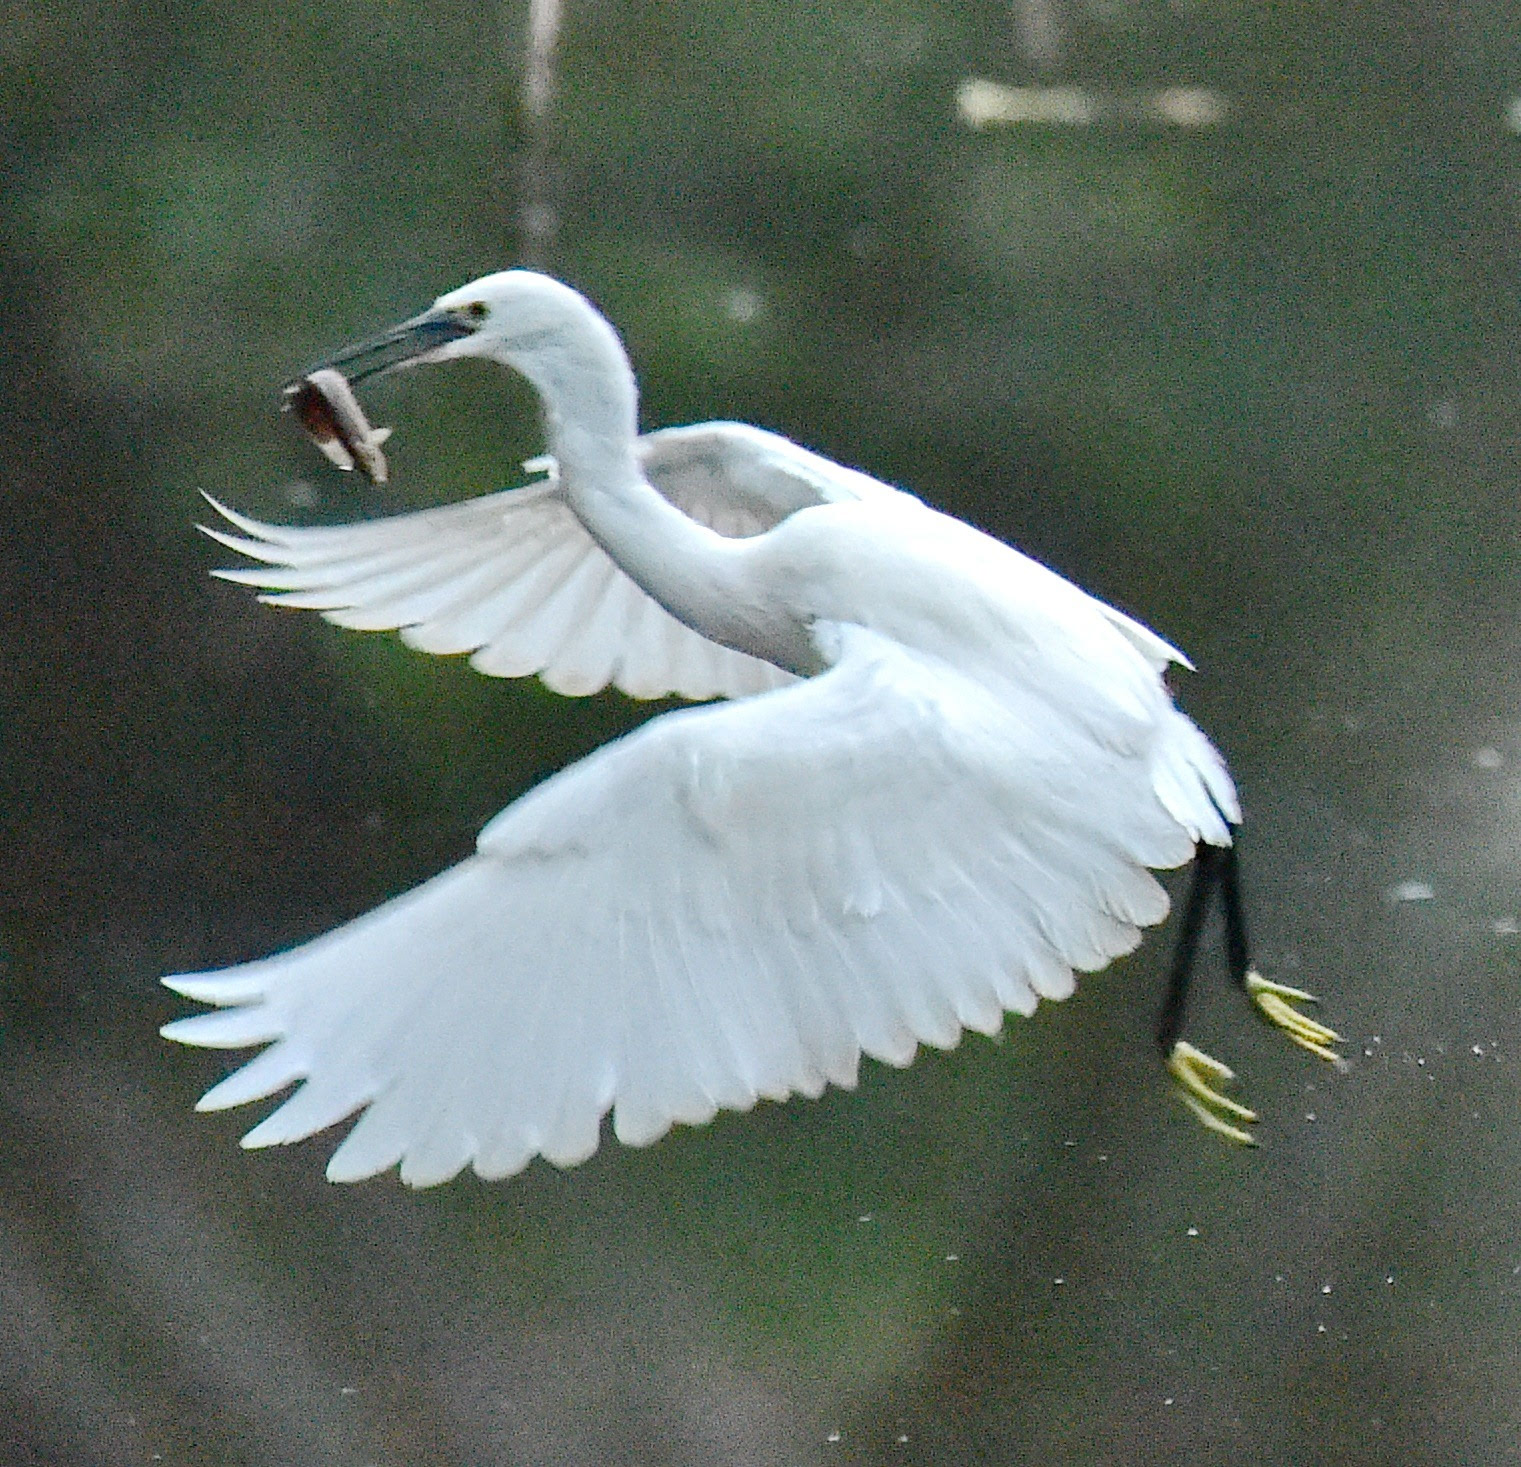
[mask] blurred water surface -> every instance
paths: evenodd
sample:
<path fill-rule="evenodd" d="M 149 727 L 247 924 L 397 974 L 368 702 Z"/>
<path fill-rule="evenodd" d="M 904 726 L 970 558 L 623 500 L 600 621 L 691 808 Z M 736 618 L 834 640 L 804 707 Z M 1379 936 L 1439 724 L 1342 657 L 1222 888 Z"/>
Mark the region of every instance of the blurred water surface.
<path fill-rule="evenodd" d="M 0 474 L 0 1456 L 18 1463 L 168 1463 L 1495 1462 L 1521 1455 L 1521 745 L 1517 211 L 1521 195 L 1521 12 L 1507 4 L 887 3 L 566 4 L 547 123 L 519 104 L 527 8 L 416 3 L 22 4 L 0 27 L 0 86 L 12 141 L 0 211 Z M 1268 971 L 1321 992 L 1353 1063 L 1339 1076 L 1245 1019 L 1237 995 L 1205 985 L 1193 1035 L 1244 1073 L 1266 1143 L 1247 1155 L 1205 1137 L 1160 1085 L 1150 1040 L 1168 934 L 1029 1020 L 898 1073 L 866 1064 L 859 1092 L 728 1117 L 639 1153 L 608 1146 L 582 1169 L 410 1194 L 392 1177 L 340 1190 L 322 1181 L 328 1140 L 269 1155 L 235 1148 L 247 1118 L 191 1116 L 220 1062 L 154 1038 L 176 1006 L 158 975 L 258 956 L 356 915 L 464 854 L 478 825 L 526 786 L 652 711 L 611 696 L 574 702 L 268 608 L 204 574 L 220 557 L 193 533 L 202 488 L 264 518 L 349 518 L 501 488 L 541 445 L 527 391 L 487 369 L 404 376 L 370 394 L 376 420 L 398 425 L 384 493 L 328 471 L 276 415 L 277 386 L 308 360 L 522 254 L 521 200 L 544 204 L 529 234 L 551 268 L 600 300 L 631 345 L 649 425 L 730 415 L 774 427 L 1008 537 L 1183 645 L 1200 667 L 1180 695 L 1230 756 L 1246 798 L 1251 914 Z"/>

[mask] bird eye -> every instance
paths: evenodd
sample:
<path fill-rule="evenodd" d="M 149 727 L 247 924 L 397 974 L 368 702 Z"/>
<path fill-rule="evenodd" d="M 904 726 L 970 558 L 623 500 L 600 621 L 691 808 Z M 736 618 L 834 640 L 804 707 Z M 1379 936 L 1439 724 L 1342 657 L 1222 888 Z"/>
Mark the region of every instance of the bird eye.
<path fill-rule="evenodd" d="M 477 300 L 464 305 L 460 310 L 460 314 L 466 319 L 475 322 L 484 321 L 489 314 L 489 308 L 485 302 Z"/>

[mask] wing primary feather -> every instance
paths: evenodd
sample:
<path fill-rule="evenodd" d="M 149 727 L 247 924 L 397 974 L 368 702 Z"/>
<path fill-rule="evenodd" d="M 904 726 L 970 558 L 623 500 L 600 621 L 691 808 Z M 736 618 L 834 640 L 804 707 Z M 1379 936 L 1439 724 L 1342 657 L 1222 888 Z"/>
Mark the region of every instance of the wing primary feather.
<path fill-rule="evenodd" d="M 269 1097 L 307 1074 L 309 1068 L 303 1056 L 286 1040 L 264 1050 L 253 1059 L 206 1092 L 197 1103 L 196 1110 L 207 1112 L 225 1109 Z"/>
<path fill-rule="evenodd" d="M 960 1037 L 960 1026 L 951 1003 L 941 989 L 933 970 L 905 933 L 900 933 L 898 942 L 888 942 L 881 918 L 866 918 L 859 925 L 859 932 L 876 952 L 878 967 L 894 990 L 899 1009 L 917 1039 L 943 1050 L 953 1048 Z M 894 902 L 900 927 L 913 920 L 911 909 Z"/>
<path fill-rule="evenodd" d="M 162 986 L 193 1001 L 225 1007 L 260 1003 L 267 997 L 268 981 L 256 964 L 223 972 L 179 974 L 161 979 Z"/>
<path fill-rule="evenodd" d="M 963 1026 L 985 1035 L 995 1035 L 1002 1030 L 1004 1009 L 999 999 L 996 976 L 1001 966 L 993 946 L 977 924 L 949 903 L 938 883 L 927 893 L 946 935 L 936 940 L 944 949 L 958 956 L 945 964 L 943 970 L 956 1017 Z"/>
<path fill-rule="evenodd" d="M 284 1032 L 283 1022 L 265 1005 L 251 1004 L 247 1006 L 228 1008 L 175 1021 L 161 1027 L 160 1036 L 177 1042 L 218 1049 L 244 1048 L 269 1042 L 281 1037 Z"/>
<path fill-rule="evenodd" d="M 369 1097 L 361 1095 L 357 1101 L 344 1073 L 318 1074 L 306 1079 L 286 1101 L 242 1138 L 242 1146 L 250 1149 L 285 1144 L 310 1136 L 352 1115 Z"/>
<path fill-rule="evenodd" d="M 1029 922 L 1020 906 L 1011 900 L 1001 906 L 995 903 L 981 882 L 974 879 L 959 860 L 951 855 L 947 863 L 950 872 L 983 915 L 981 926 L 998 935 L 1002 945 L 995 943 L 997 996 L 1004 1009 L 1028 1018 L 1037 1008 L 1037 991 L 1029 976 L 1031 968 L 1038 961 L 1042 970 L 1059 961 L 1042 934 Z"/>
<path fill-rule="evenodd" d="M 843 936 L 835 926 L 825 923 L 819 930 L 820 940 L 832 948 L 839 971 L 853 990 L 853 1001 L 850 1005 L 857 1041 L 864 1052 L 873 1058 L 898 1068 L 906 1067 L 912 1060 L 917 1048 L 917 1041 L 909 1025 L 876 987 L 870 978 L 863 975 L 856 963 L 854 954 L 847 950 Z"/>
<path fill-rule="evenodd" d="M 618 573 L 609 561 L 593 567 L 594 584 L 588 586 L 587 604 L 579 623 L 541 675 L 547 687 L 566 696 L 581 696 L 598 691 L 610 683 L 618 665 L 622 626 L 616 615 Z"/>
<path fill-rule="evenodd" d="M 654 978 L 652 1015 L 658 1030 L 667 1035 L 660 1055 L 667 1066 L 671 1097 L 666 1107 L 673 1122 L 696 1126 L 712 1119 L 720 1105 L 712 1092 L 723 1087 L 709 1084 L 703 1057 L 708 1047 L 708 1035 L 700 1025 L 702 1014 L 683 1002 L 675 986 L 669 950 L 658 938 L 656 913 L 647 908 L 642 912 L 636 929 L 640 952 Z"/>
<path fill-rule="evenodd" d="M 603 568 L 596 558 L 582 554 L 545 595 L 540 603 L 514 629 L 517 642 L 516 654 L 524 664 L 532 663 L 534 671 L 543 671 L 553 666 L 561 649 L 574 633 L 588 605 L 595 604 Z"/>
<path fill-rule="evenodd" d="M 613 1113 L 614 1134 L 622 1144 L 639 1147 L 651 1144 L 667 1133 L 673 1120 L 669 1091 L 663 1103 L 659 1096 L 659 1065 L 666 1047 L 657 1032 L 651 1008 L 656 996 L 649 981 L 636 985 L 629 981 L 632 969 L 629 936 L 631 911 L 621 904 L 615 918 L 618 1008 L 621 1016 L 617 1093 Z"/>
<path fill-rule="evenodd" d="M 669 930 L 680 974 L 685 977 L 688 1000 L 710 1043 L 715 1042 L 722 1052 L 707 1066 L 705 1085 L 711 1097 L 724 1108 L 738 1110 L 748 1109 L 756 1102 L 756 1092 L 744 1079 L 744 1069 L 732 1035 L 713 1003 L 713 964 L 711 954 L 706 964 L 695 961 L 689 944 L 687 924 L 682 918 L 696 915 L 700 904 L 694 904 L 682 886 L 681 873 L 676 872 L 677 884 Z"/>
<path fill-rule="evenodd" d="M 777 929 L 786 945 L 795 979 L 812 1001 L 815 1012 L 813 1021 L 805 1025 L 803 1032 L 811 1041 L 813 1057 L 822 1074 L 834 1085 L 853 1090 L 857 1084 L 861 1049 L 844 1011 L 844 1002 L 836 984 L 807 959 L 796 932 L 783 920 Z"/>
<path fill-rule="evenodd" d="M 583 550 L 572 541 L 557 546 L 534 566 L 507 586 L 481 612 L 480 628 L 484 635 L 470 661 L 475 670 L 491 676 L 523 676 L 540 671 L 540 660 L 535 653 L 526 654 L 520 650 L 522 630 L 573 567 L 580 563 Z"/>
<path fill-rule="evenodd" d="M 476 558 L 470 550 L 457 550 L 414 562 L 402 569 L 345 583 L 329 591 L 276 593 L 260 598 L 268 604 L 322 610 L 326 620 L 355 631 L 389 631 L 408 624 L 418 616 L 413 607 L 417 595 L 436 595 L 438 583 L 470 570 Z"/>
<path fill-rule="evenodd" d="M 325 1176 L 336 1183 L 359 1181 L 388 1170 L 400 1162 L 405 1149 L 405 1138 L 400 1126 L 390 1113 L 396 1105 L 385 1092 L 371 1102 L 329 1160 Z"/>
<path fill-rule="evenodd" d="M 509 631 L 514 618 L 523 613 L 523 601 L 535 591 L 523 583 L 535 577 L 552 578 L 556 569 L 575 565 L 575 537 L 555 527 L 547 527 L 531 541 L 514 544 L 510 553 L 497 554 L 482 562 L 482 569 L 491 572 L 479 583 L 454 583 L 450 598 L 405 630 L 407 643 L 421 651 L 449 653 L 481 649 Z"/>

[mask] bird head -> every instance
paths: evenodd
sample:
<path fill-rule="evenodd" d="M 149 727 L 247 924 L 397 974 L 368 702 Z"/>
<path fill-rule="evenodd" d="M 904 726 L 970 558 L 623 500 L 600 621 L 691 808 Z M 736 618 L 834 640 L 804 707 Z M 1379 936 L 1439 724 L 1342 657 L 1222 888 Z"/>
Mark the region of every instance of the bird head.
<path fill-rule="evenodd" d="M 375 337 L 344 349 L 319 365 L 339 369 L 353 383 L 403 368 L 467 357 L 484 357 L 536 377 L 535 367 L 562 354 L 574 353 L 591 339 L 616 343 L 616 335 L 590 302 L 570 287 L 537 272 L 519 269 L 496 272 L 440 296 L 428 310 Z"/>

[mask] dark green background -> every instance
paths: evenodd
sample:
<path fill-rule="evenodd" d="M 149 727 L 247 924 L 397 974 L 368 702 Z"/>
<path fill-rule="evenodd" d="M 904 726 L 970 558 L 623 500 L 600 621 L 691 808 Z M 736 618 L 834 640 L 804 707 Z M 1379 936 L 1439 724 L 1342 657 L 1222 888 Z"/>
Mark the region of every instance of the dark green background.
<path fill-rule="evenodd" d="M 984 3 L 569 0 L 557 62 L 558 106 L 533 163 L 518 101 L 526 10 L 412 1 L 21 4 L 0 18 L 6 153 L 0 235 L 0 1458 L 21 1464 L 948 1463 L 1493 1463 L 1521 1456 L 1521 744 L 1518 326 L 1521 10 L 1505 4 Z M 1180 696 L 1230 756 L 1245 796 L 1251 913 L 1267 970 L 1321 992 L 1353 1065 L 1339 1076 L 1254 1023 L 1222 983 L 1202 992 L 1192 1036 L 1236 1065 L 1264 1117 L 1262 1149 L 1240 1153 L 1204 1134 L 1165 1093 L 1150 1040 L 1169 934 L 1029 1020 L 898 1073 L 867 1064 L 859 1091 L 722 1119 L 638 1153 L 609 1144 L 584 1168 L 409 1194 L 393 1177 L 339 1189 L 321 1180 L 328 1139 L 272 1155 L 235 1148 L 249 1117 L 190 1114 L 222 1062 L 155 1039 L 176 1004 L 158 975 L 252 958 L 326 929 L 460 857 L 481 822 L 531 783 L 650 711 L 612 696 L 573 702 L 269 608 L 205 575 L 223 557 L 193 533 L 202 488 L 265 518 L 348 518 L 500 488 L 541 445 L 527 392 L 488 369 L 412 374 L 369 394 L 376 420 L 397 424 L 388 491 L 330 472 L 275 413 L 279 383 L 310 359 L 520 255 L 516 211 L 530 172 L 558 212 L 548 265 L 601 302 L 629 340 L 650 425 L 728 415 L 774 427 L 1010 538 L 1185 646 L 1199 666 Z M 954 103 L 966 78 L 1067 83 L 1131 101 L 1164 86 L 1210 86 L 1230 104 L 1220 126 L 1181 130 L 1122 110 L 1091 126 L 967 128 Z M 1061 53 L 1039 65 L 1017 20 L 1053 19 Z"/>

